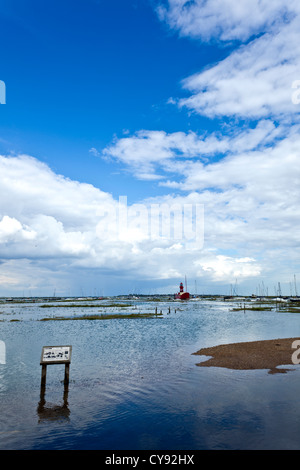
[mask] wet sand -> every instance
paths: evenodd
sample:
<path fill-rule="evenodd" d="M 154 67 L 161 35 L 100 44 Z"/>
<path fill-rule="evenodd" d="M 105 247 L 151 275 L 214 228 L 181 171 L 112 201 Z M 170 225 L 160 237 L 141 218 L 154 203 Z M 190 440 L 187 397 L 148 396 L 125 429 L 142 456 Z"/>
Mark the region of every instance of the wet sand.
<path fill-rule="evenodd" d="M 237 343 L 221 345 L 202 349 L 192 354 L 196 355 L 213 356 L 205 362 L 198 363 L 197 365 L 203 367 L 222 367 L 232 369 L 244 370 L 263 369 L 269 369 L 269 373 L 283 373 L 294 369 L 288 368 L 283 368 L 277 369 L 277 366 L 294 365 L 292 358 L 294 352 L 297 360 L 300 356 L 297 352 L 300 348 L 300 338 L 285 338 L 271 340 Z M 292 346 L 293 342 L 299 340 L 299 344 Z"/>

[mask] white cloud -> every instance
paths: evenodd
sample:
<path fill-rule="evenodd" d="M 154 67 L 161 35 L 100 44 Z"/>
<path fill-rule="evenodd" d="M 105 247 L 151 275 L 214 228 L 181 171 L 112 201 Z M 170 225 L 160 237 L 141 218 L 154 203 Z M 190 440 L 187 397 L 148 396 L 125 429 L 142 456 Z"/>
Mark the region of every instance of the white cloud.
<path fill-rule="evenodd" d="M 183 132 L 167 133 L 163 131 L 150 131 L 144 130 L 138 131 L 135 135 L 115 140 L 112 144 L 103 151 L 104 155 L 113 158 L 127 166 L 138 179 L 161 179 L 165 177 L 165 172 L 177 171 L 176 161 L 185 160 L 192 160 L 199 159 L 205 162 L 208 158 L 217 154 L 224 155 L 231 153 L 237 153 L 254 149 L 264 144 L 268 144 L 279 137 L 283 133 L 283 129 L 276 127 L 270 120 L 265 120 L 258 123 L 256 127 L 252 129 L 235 129 L 233 132 L 229 130 L 228 135 L 223 135 L 219 133 L 215 133 L 199 135 L 194 132 L 185 133 Z"/>
<path fill-rule="evenodd" d="M 197 0 L 193 1 L 177 0 L 170 0 L 167 6 L 159 9 L 161 19 L 184 35 L 204 40 L 211 40 L 229 42 L 236 39 L 244 42 L 223 60 L 183 80 L 183 87 L 191 92 L 191 96 L 177 101 L 180 106 L 210 118 L 227 116 L 255 119 L 272 117 L 281 118 L 298 117 L 298 108 L 294 104 L 292 98 L 292 85 L 300 76 L 300 48 L 299 44 L 300 10 L 299 2 L 278 0 L 270 2 L 266 0 L 243 0 L 238 3 L 234 0 Z"/>
<path fill-rule="evenodd" d="M 256 264 L 254 259 L 248 258 L 234 258 L 227 256 L 222 255 L 218 255 L 213 258 L 206 260 L 198 260 L 195 264 L 200 267 L 201 271 L 204 271 L 207 275 L 211 274 L 214 281 L 218 281 L 225 282 L 229 280 L 246 278 L 257 277 L 261 274 L 261 268 Z"/>
<path fill-rule="evenodd" d="M 79 269 L 98 269 L 113 273 L 122 272 L 124 277 L 135 278 L 142 276 L 156 279 L 165 276 L 166 272 L 159 259 L 152 261 L 153 253 L 158 249 L 168 250 L 174 243 L 172 236 L 152 238 L 146 229 L 147 206 L 135 205 L 124 207 L 110 195 L 92 186 L 67 179 L 54 173 L 48 166 L 29 156 L 22 155 L 17 157 L 0 156 L 0 260 L 2 260 L 2 279 L 12 279 L 12 273 L 16 272 L 16 279 L 24 280 L 16 266 L 27 263 L 28 280 L 35 270 L 41 271 L 49 270 L 49 277 L 53 279 L 53 269 L 61 272 Z M 127 224 L 122 224 L 121 210 L 126 209 Z M 178 259 L 170 259 L 171 270 L 179 263 Z"/>
<path fill-rule="evenodd" d="M 107 193 L 103 192 L 89 184 L 80 183 L 56 174 L 45 164 L 30 156 L 20 155 L 16 157 L 0 157 L 0 216 L 9 215 L 26 224 L 26 220 L 30 220 L 38 214 L 51 216 L 58 220 L 63 217 L 65 225 L 68 229 L 79 225 L 84 227 L 90 223 L 91 218 L 99 213 L 106 204 L 113 203 L 113 198 Z M 10 214 L 4 213 L 8 207 Z"/>
<path fill-rule="evenodd" d="M 214 39 L 222 41 L 238 40 L 245 41 L 250 37 L 272 28 L 278 27 L 278 23 L 283 23 L 289 18 L 299 11 L 298 1 L 292 0 L 288 2 L 281 0 L 241 0 L 238 2 L 234 0 L 168 0 L 167 5 L 158 7 L 158 13 L 161 20 L 167 22 L 171 28 L 179 31 L 181 35 L 195 38 L 207 41 Z"/>
<path fill-rule="evenodd" d="M 186 257 L 189 261 L 189 271 L 216 281 L 235 275 L 241 278 L 249 276 L 257 276 L 261 273 L 277 268 L 282 261 L 282 248 L 285 247 L 284 255 L 285 261 L 289 260 L 291 271 L 295 258 L 295 254 L 299 252 L 298 239 L 300 214 L 299 171 L 300 139 L 298 126 L 275 125 L 269 120 L 263 120 L 253 129 L 237 129 L 229 135 L 210 135 L 201 138 L 194 133 L 188 134 L 181 133 L 171 134 L 160 132 L 161 155 L 168 156 L 159 160 L 157 156 L 160 152 L 156 133 L 156 154 L 150 164 L 165 176 L 169 175 L 169 180 L 161 180 L 160 185 L 183 191 L 182 195 L 164 197 L 163 201 L 183 204 L 189 202 L 204 204 L 205 212 L 205 240 L 204 249 L 195 256 Z M 148 131 L 138 144 L 151 147 L 152 132 Z M 126 138 L 126 151 L 130 156 L 130 146 L 133 139 L 135 145 L 139 135 Z M 219 257 L 218 250 L 230 251 L 236 250 L 237 256 Z M 165 246 L 160 252 L 160 259 L 168 259 L 167 251 Z M 137 164 L 144 165 L 136 159 L 133 171 L 138 173 Z M 126 163 L 126 153 L 122 153 L 122 159 Z M 176 179 L 172 179 L 173 173 L 176 173 Z M 218 251 L 211 252 L 211 247 Z M 164 267 L 169 262 L 164 261 Z"/>
<path fill-rule="evenodd" d="M 183 86 L 191 92 L 192 96 L 179 100 L 179 106 L 184 107 L 211 118 L 222 116 L 234 116 L 253 119 L 273 117 L 280 118 L 292 117 L 297 118 L 298 108 L 292 101 L 292 84 L 300 75 L 300 48 L 298 38 L 298 34 L 300 23 L 298 16 L 291 24 L 287 25 L 275 35 L 267 34 L 238 49 L 221 62 L 202 72 L 197 73 L 183 81 Z"/>
<path fill-rule="evenodd" d="M 5 287 L 10 286 L 22 292 L 23 288 L 44 291 L 42 285 L 54 286 L 59 278 L 59 285 L 67 291 L 68 282 L 78 277 L 78 270 L 96 270 L 114 275 L 121 275 L 123 279 L 167 280 L 171 277 L 181 278 L 186 272 L 191 276 L 204 276 L 214 281 L 220 280 L 225 269 L 226 259 L 220 271 L 220 265 L 214 263 L 215 253 L 209 248 L 215 244 L 214 236 L 224 236 L 229 227 L 224 225 L 219 234 L 210 228 L 206 247 L 183 239 L 175 239 L 171 231 L 163 236 L 149 236 L 147 221 L 151 204 L 171 206 L 175 204 L 182 206 L 199 202 L 188 197 L 168 197 L 161 199 L 145 200 L 143 204 L 135 204 L 127 208 L 128 225 L 121 226 L 121 233 L 115 224 L 116 218 L 120 216 L 120 204 L 109 195 L 92 186 L 72 181 L 54 173 L 49 167 L 28 156 L 12 157 L 0 156 L 0 235 L 1 285 Z M 233 275 L 239 272 L 241 277 L 251 277 L 261 268 L 254 262 L 244 264 L 250 268 L 241 271 L 239 257 L 228 257 L 229 272 Z M 210 215 L 211 220 L 217 223 L 218 213 Z M 217 224 L 215 229 L 219 232 L 221 225 Z M 32 188 L 33 178 L 36 184 Z M 14 201 L 11 205 L 6 201 Z"/>
<path fill-rule="evenodd" d="M 22 224 L 17 220 L 8 216 L 4 216 L 0 222 L 0 243 L 5 243 L 10 241 L 14 241 L 31 240 L 35 238 L 36 234 L 34 231 L 22 226 Z"/>
<path fill-rule="evenodd" d="M 284 196 L 284 191 L 292 191 L 293 189 L 298 193 L 297 183 L 299 180 L 299 168 L 300 140 L 299 133 L 294 129 L 289 131 L 286 129 L 287 134 L 285 138 L 276 142 L 272 145 L 253 150 L 239 152 L 230 154 L 224 158 L 212 163 L 204 164 L 202 162 L 196 161 L 192 166 L 190 162 L 186 169 L 182 168 L 183 181 L 178 185 L 184 190 L 203 190 L 208 188 L 225 189 L 239 187 L 244 190 L 251 188 L 254 194 L 259 197 L 264 201 L 270 192 L 281 200 Z"/>
<path fill-rule="evenodd" d="M 118 139 L 104 150 L 104 155 L 119 161 L 139 179 L 157 179 L 160 186 L 183 192 L 174 196 L 165 196 L 164 201 L 181 202 L 193 201 L 205 205 L 205 245 L 202 251 L 180 258 L 185 249 L 178 248 L 178 257 L 184 266 L 188 261 L 190 273 L 215 281 L 225 282 L 231 277 L 248 278 L 262 275 L 289 276 L 297 266 L 299 222 L 300 218 L 299 171 L 300 140 L 299 135 L 299 109 L 293 101 L 293 83 L 300 78 L 300 48 L 299 44 L 300 8 L 297 1 L 243 0 L 237 4 L 236 0 L 198 0 L 192 1 L 171 0 L 158 9 L 159 17 L 182 35 L 203 41 L 225 42 L 240 41 L 228 57 L 183 80 L 182 85 L 191 95 L 182 99 L 170 98 L 169 103 L 213 119 L 226 117 L 226 121 L 221 132 L 173 132 L 142 130 Z M 160 258 L 164 263 L 166 273 L 175 268 L 170 261 L 170 246 L 158 248 Z"/>

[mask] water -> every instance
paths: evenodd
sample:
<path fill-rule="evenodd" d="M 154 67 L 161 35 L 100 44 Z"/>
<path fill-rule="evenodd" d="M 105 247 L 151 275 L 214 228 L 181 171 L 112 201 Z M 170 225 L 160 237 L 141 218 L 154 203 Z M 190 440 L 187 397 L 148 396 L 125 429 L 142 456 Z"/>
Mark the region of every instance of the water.
<path fill-rule="evenodd" d="M 222 302 L 191 301 L 183 303 L 173 302 L 136 302 L 127 308 L 109 307 L 108 312 L 154 312 L 156 307 L 164 312 L 162 318 L 97 320 L 39 321 L 43 317 L 67 316 L 99 313 L 101 301 L 92 308 L 41 308 L 39 304 L 0 304 L 0 339 L 6 345 L 6 364 L 0 364 L 0 449 L 102 449 L 109 450 L 144 449 L 168 450 L 203 449 L 299 449 L 300 409 L 298 398 L 300 371 L 299 366 L 293 366 L 295 370 L 286 374 L 269 375 L 267 370 L 239 371 L 222 368 L 208 368 L 195 365 L 206 358 L 191 355 L 200 348 L 224 343 L 300 336 L 299 314 L 278 312 L 230 311 L 230 304 Z M 48 366 L 45 396 L 41 395 L 40 383 L 41 375 L 40 357 L 43 345 L 69 345 L 73 346 L 69 388 L 64 390 L 64 365 Z"/>

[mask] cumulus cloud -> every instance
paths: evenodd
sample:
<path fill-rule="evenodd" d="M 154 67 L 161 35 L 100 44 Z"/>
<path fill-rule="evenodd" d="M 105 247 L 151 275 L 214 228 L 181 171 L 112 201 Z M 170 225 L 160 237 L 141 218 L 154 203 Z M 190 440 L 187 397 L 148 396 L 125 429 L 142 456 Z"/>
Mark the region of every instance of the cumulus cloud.
<path fill-rule="evenodd" d="M 228 256 L 220 255 L 216 255 L 213 259 L 205 260 L 200 260 L 196 262 L 196 265 L 200 267 L 202 271 L 204 271 L 206 275 L 211 273 L 214 280 L 223 282 L 229 279 L 244 278 L 250 278 L 254 276 L 259 276 L 261 272 L 260 268 L 255 261 L 255 260 L 247 257 L 245 258 L 233 258 Z"/>
<path fill-rule="evenodd" d="M 292 114 L 296 118 L 298 111 L 291 99 L 292 94 L 291 89 L 293 82 L 300 78 L 300 49 L 299 45 L 300 7 L 298 2 L 278 0 L 270 2 L 266 0 L 243 0 L 238 3 L 234 0 L 197 0 L 193 1 L 179 0 L 170 0 L 166 6 L 159 8 L 159 17 L 183 35 L 207 41 L 212 40 L 226 44 L 234 40 L 241 41 L 239 46 L 223 60 L 183 80 L 182 85 L 192 96 L 178 100 L 180 106 L 210 118 L 228 116 L 256 119 L 270 117 L 288 117 Z"/>
<path fill-rule="evenodd" d="M 73 181 L 56 174 L 46 165 L 31 157 L 23 155 L 18 157 L 0 157 L 0 249 L 2 276 L 0 280 L 2 286 L 10 286 L 23 290 L 25 284 L 34 291 L 48 280 L 49 285 L 64 273 L 69 273 L 71 279 L 80 270 L 90 269 L 116 276 L 117 272 L 124 279 L 166 280 L 181 277 L 186 271 L 192 276 L 202 276 L 217 281 L 223 277 L 214 261 L 215 254 L 211 252 L 210 243 L 214 244 L 213 237 L 216 233 L 209 232 L 210 241 L 204 247 L 201 239 L 194 238 L 196 233 L 191 227 L 195 220 L 194 208 L 202 204 L 200 200 L 176 196 L 151 199 L 126 207 L 127 200 L 113 200 L 111 196 L 92 186 Z M 240 257 L 228 257 L 231 274 L 240 273 L 242 277 L 252 277 L 260 269 L 256 262 L 246 263 L 249 269 L 240 270 Z M 180 219 L 173 217 L 168 208 L 173 210 L 187 208 L 187 218 Z M 177 225 L 164 225 L 171 230 L 160 232 L 158 227 L 165 220 L 166 224 L 183 223 L 183 232 L 178 231 Z M 160 212 L 160 219 L 149 218 L 154 208 Z M 30 275 L 25 283 L 24 279 L 24 267 Z M 68 285 L 66 279 L 61 278 L 61 287 Z M 168 209 L 164 214 L 163 207 Z M 11 205 L 6 201 L 14 201 Z M 223 265 L 222 272 L 226 272 Z"/>
<path fill-rule="evenodd" d="M 124 204 L 128 201 L 113 200 L 112 196 L 90 185 L 77 182 L 56 174 L 46 165 L 31 156 L 21 155 L 16 157 L 0 156 L 0 259 L 3 263 L 2 269 L 14 260 L 19 264 L 30 261 L 39 269 L 48 267 L 51 271 L 56 266 L 63 270 L 63 266 L 70 268 L 93 268 L 113 272 L 123 272 L 135 278 L 139 273 L 151 277 L 160 278 L 162 271 L 155 263 L 146 268 L 154 249 L 171 246 L 175 243 L 171 236 L 150 238 L 145 218 L 148 214 L 146 206 L 133 205 L 128 207 Z M 9 272 L 2 279 L 11 279 L 12 266 L 9 264 Z M 140 209 L 144 209 L 144 215 Z"/>
<path fill-rule="evenodd" d="M 195 134 L 187 135 L 181 132 L 174 135 L 160 133 L 161 145 L 167 157 L 159 160 L 157 156 L 160 152 L 156 133 L 156 157 L 151 162 L 156 169 L 163 172 L 165 179 L 160 181 L 160 185 L 181 191 L 192 196 L 190 200 L 188 196 L 174 196 L 168 200 L 177 201 L 181 204 L 188 201 L 202 203 L 205 208 L 205 238 L 214 246 L 228 249 L 233 246 L 247 246 L 248 250 L 265 249 L 271 243 L 278 248 L 283 244 L 293 247 L 297 245 L 300 200 L 299 187 L 300 175 L 299 171 L 300 140 L 298 127 L 275 126 L 269 121 L 261 121 L 254 130 L 242 131 L 218 139 L 211 135 L 204 139 L 200 139 Z M 148 146 L 151 139 L 151 131 L 145 140 L 145 133 L 140 142 Z M 129 154 L 131 139 L 135 141 L 140 137 L 136 136 L 127 138 L 126 147 Z M 143 161 L 134 163 L 143 167 Z M 125 152 L 122 160 L 127 162 Z M 176 179 L 171 178 L 176 171 Z"/>
<path fill-rule="evenodd" d="M 110 194 L 105 193 L 89 184 L 80 183 L 54 173 L 48 166 L 37 159 L 27 155 L 20 155 L 16 157 L 10 157 L 0 156 L 0 176 L 1 180 L 0 191 L 0 214 L 6 215 L 5 210 L 9 207 L 10 215 L 18 220 L 22 219 L 26 224 L 26 220 L 37 214 L 46 214 L 58 220 L 63 216 L 65 225 L 69 228 L 78 226 L 79 219 L 81 227 L 90 223 L 91 217 L 98 213 L 104 205 L 114 202 Z"/>
<path fill-rule="evenodd" d="M 299 15 L 292 23 L 287 25 L 275 35 L 271 34 L 266 34 L 249 44 L 238 49 L 222 61 L 208 69 L 187 78 L 183 81 L 183 87 L 192 93 L 190 97 L 179 100 L 179 106 L 188 108 L 188 109 L 211 118 L 223 116 L 235 116 L 244 118 L 255 119 L 271 117 L 283 119 L 292 116 L 297 119 L 298 111 L 292 100 L 292 86 L 294 81 L 300 77 L 300 68 L 299 64 L 300 54 L 299 40 L 297 40 L 300 23 Z"/>
<path fill-rule="evenodd" d="M 0 157 L 2 170 L 0 174 L 0 260 L 2 260 L 0 285 L 21 292 L 26 288 L 43 293 L 48 285 L 47 295 L 51 294 L 48 287 L 58 285 L 68 293 L 68 277 L 73 280 L 80 277 L 78 273 L 93 269 L 94 273 L 121 276 L 123 280 L 138 278 L 150 281 L 182 278 L 186 272 L 190 278 L 204 279 L 206 283 L 233 283 L 237 277 L 239 282 L 255 278 L 274 265 L 274 250 L 281 250 L 285 246 L 285 258 L 294 257 L 297 251 L 298 194 L 293 184 L 289 184 L 293 173 L 294 181 L 299 177 L 293 166 L 299 145 L 295 143 L 294 153 L 290 152 L 289 160 L 286 160 L 286 175 L 280 174 L 279 160 L 284 149 L 271 150 L 278 160 L 278 170 L 272 174 L 272 166 L 265 162 L 265 170 L 262 161 L 258 171 L 257 160 L 249 156 L 249 166 L 252 160 L 252 186 L 236 187 L 239 169 L 234 169 L 236 156 L 223 160 L 223 169 L 220 172 L 215 168 L 207 172 L 207 184 L 211 184 L 210 178 L 218 183 L 215 186 L 222 190 L 218 192 L 209 189 L 145 200 L 143 204 L 128 205 L 126 214 L 124 212 L 121 233 L 115 221 L 120 217 L 120 207 L 124 210 L 126 201 L 114 201 L 111 196 L 90 185 L 82 184 L 55 174 L 48 166 L 31 157 Z M 204 204 L 204 246 L 200 243 L 189 243 L 189 240 L 175 239 L 171 233 L 161 237 L 150 236 L 146 229 L 150 208 L 159 205 L 184 207 Z M 276 179 L 277 190 L 265 184 L 270 177 Z M 261 260 L 261 253 L 266 250 L 267 263 Z M 260 181 L 255 178 L 255 172 L 262 172 Z M 227 183 L 217 175 L 227 174 Z M 35 175 L 35 186 L 31 189 L 32 175 Z M 21 184 L 18 186 L 15 180 L 16 172 Z M 6 201 L 14 201 L 10 208 Z M 234 246 L 236 254 L 229 254 Z M 128 224 L 124 226 L 124 213 Z M 289 243 L 285 239 L 289 233 Z M 198 188 L 199 182 L 193 182 Z M 271 243 L 269 252 L 266 248 Z M 24 272 L 31 273 L 25 277 Z"/>
<path fill-rule="evenodd" d="M 234 15 L 224 22 L 225 8 L 217 8 L 219 2 L 197 2 L 169 1 L 169 9 L 160 12 L 171 26 L 190 36 L 204 38 L 206 26 L 210 39 L 219 31 L 218 40 L 238 39 L 246 41 L 224 60 L 184 80 L 182 85 L 192 93 L 190 97 L 177 100 L 178 105 L 213 119 L 221 117 L 232 118 L 229 126 L 224 126 L 220 133 L 214 132 L 167 133 L 163 131 L 151 131 L 143 130 L 115 141 L 105 152 L 127 166 L 137 178 L 148 173 L 159 178 L 158 185 L 181 191 L 188 196 L 176 196 L 176 200 L 194 200 L 205 205 L 205 250 L 189 265 L 198 268 L 197 274 L 215 281 L 226 281 L 226 276 L 258 276 L 262 273 L 276 275 L 276 271 L 287 278 L 297 268 L 299 221 L 299 162 L 300 148 L 298 107 L 292 101 L 292 84 L 300 75 L 300 53 L 298 37 L 299 23 L 298 5 L 292 1 L 287 8 L 281 1 L 272 3 L 260 2 L 241 2 L 242 8 L 237 14 L 245 15 L 243 21 Z M 251 8 L 259 10 L 262 15 L 255 15 L 256 20 L 244 21 Z M 232 10 L 234 2 L 228 2 L 228 11 Z M 255 38 L 249 37 L 258 32 L 262 33 Z M 236 256 L 227 256 L 234 250 Z M 233 29 L 228 28 L 231 20 Z M 226 255 L 220 254 L 223 249 Z"/>
<path fill-rule="evenodd" d="M 161 20 L 167 22 L 171 28 L 179 31 L 181 35 L 208 41 L 212 39 L 222 41 L 237 40 L 244 41 L 255 35 L 267 30 L 273 29 L 299 12 L 299 4 L 294 0 L 289 1 L 288 3 L 283 0 L 274 0 L 271 2 L 267 0 L 241 0 L 237 2 L 233 0 L 169 0 L 166 5 L 160 5 L 157 10 Z"/>
<path fill-rule="evenodd" d="M 224 155 L 231 153 L 238 153 L 257 148 L 263 144 L 267 145 L 276 139 L 283 133 L 283 129 L 276 127 L 272 121 L 264 120 L 252 128 L 229 130 L 227 135 L 215 132 L 208 134 L 204 132 L 200 134 L 193 132 L 186 133 L 182 132 L 168 133 L 164 131 L 153 131 L 141 130 L 130 136 L 117 139 L 109 146 L 102 151 L 104 155 L 115 159 L 119 162 L 126 165 L 138 179 L 155 179 L 159 180 L 165 178 L 165 173 L 177 171 L 176 162 L 200 159 L 201 161 L 206 162 L 217 154 Z"/>
<path fill-rule="evenodd" d="M 234 247 L 242 256 L 244 270 L 238 270 L 238 258 L 205 252 L 202 263 L 198 259 L 196 263 L 207 275 L 214 272 L 213 279 L 234 273 L 260 273 L 260 265 L 253 259 L 264 259 L 263 267 L 264 273 L 272 270 L 270 260 L 285 272 L 294 266 L 294 254 L 298 253 L 299 213 L 299 109 L 292 98 L 295 85 L 300 77 L 300 52 L 299 43 L 300 9 L 298 2 L 278 0 L 273 2 L 245 0 L 238 2 L 231 0 L 169 0 L 158 8 L 159 18 L 182 35 L 202 41 L 234 45 L 226 58 L 184 79 L 181 86 L 190 93 L 189 97 L 168 100 L 172 104 L 212 119 L 226 118 L 228 125 L 223 127 L 221 133 L 213 132 L 167 133 L 163 131 L 151 131 L 143 130 L 115 141 L 104 152 L 127 166 L 138 179 L 147 174 L 153 178 L 158 177 L 158 185 L 185 192 L 183 198 L 191 198 L 205 204 L 205 235 L 209 247 L 231 251 Z"/>
<path fill-rule="evenodd" d="M 26 227 L 23 227 L 21 223 L 17 220 L 8 216 L 4 216 L 0 222 L 0 242 L 14 241 L 31 240 L 35 238 L 36 234 L 34 230 L 27 229 Z"/>

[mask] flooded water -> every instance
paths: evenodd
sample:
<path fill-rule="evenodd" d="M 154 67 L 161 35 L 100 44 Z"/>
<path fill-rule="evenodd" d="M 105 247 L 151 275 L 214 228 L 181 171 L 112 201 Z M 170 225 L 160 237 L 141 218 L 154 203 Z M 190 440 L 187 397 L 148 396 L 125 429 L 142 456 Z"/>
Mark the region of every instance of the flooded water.
<path fill-rule="evenodd" d="M 191 355 L 200 348 L 225 343 L 300 336 L 300 316 L 296 313 L 284 313 L 280 311 L 232 311 L 229 303 L 220 301 L 154 302 L 134 300 L 126 307 L 114 306 L 102 308 L 106 301 L 94 301 L 94 307 L 43 308 L 37 303 L 8 303 L 0 305 L 0 338 L 2 349 L 0 356 L 0 449 L 74 449 L 135 450 L 230 449 L 300 449 L 300 404 L 298 398 L 300 383 L 300 366 L 293 366 L 294 370 L 285 374 L 270 375 L 267 370 L 239 371 L 222 368 L 197 367 L 197 363 L 208 358 Z M 48 365 L 45 394 L 41 393 L 41 371 L 40 360 L 42 347 L 49 345 L 73 345 L 69 387 L 63 385 L 64 365 Z M 153 313 L 156 308 L 164 314 L 156 318 L 118 318 L 107 320 L 52 320 L 56 317 L 105 313 Z M 47 316 L 52 321 L 39 321 Z"/>

